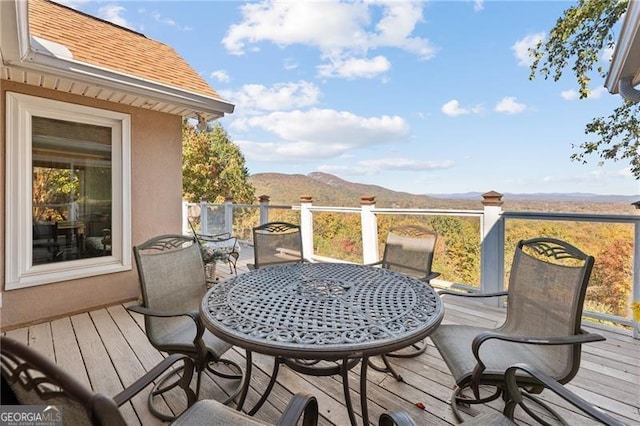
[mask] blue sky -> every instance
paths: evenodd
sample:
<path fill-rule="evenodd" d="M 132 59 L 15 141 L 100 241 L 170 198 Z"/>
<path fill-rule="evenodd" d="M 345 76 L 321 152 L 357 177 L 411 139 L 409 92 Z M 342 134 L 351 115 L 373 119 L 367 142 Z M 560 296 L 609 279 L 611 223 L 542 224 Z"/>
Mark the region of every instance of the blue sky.
<path fill-rule="evenodd" d="M 66 5 L 132 29 L 171 46 L 225 98 L 236 105 L 234 113 L 220 120 L 234 142 L 242 148 L 250 174 L 269 172 L 305 174 L 320 170 L 354 182 L 374 184 L 412 193 L 445 193 L 494 190 L 505 193 L 570 192 L 640 195 L 640 183 L 631 176 L 628 163 L 610 161 L 599 167 L 599 157 L 590 157 L 586 166 L 570 160 L 570 155 L 585 138 L 584 127 L 594 117 L 609 115 L 621 100 L 603 89 L 603 78 L 593 75 L 590 100 L 577 100 L 577 86 L 568 73 L 559 83 L 540 78 L 529 82 L 527 47 L 547 34 L 563 10 L 576 2 L 554 1 L 473 1 L 390 2 L 284 1 L 275 2 L 201 1 L 60 1 Z M 602 52 L 604 66 L 612 53 Z"/>

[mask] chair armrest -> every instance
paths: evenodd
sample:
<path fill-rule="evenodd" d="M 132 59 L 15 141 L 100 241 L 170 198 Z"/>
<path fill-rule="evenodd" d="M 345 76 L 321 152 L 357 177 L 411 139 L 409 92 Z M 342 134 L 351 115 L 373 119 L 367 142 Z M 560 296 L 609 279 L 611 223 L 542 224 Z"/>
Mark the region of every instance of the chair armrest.
<path fill-rule="evenodd" d="M 380 265 L 384 262 L 382 260 L 375 262 L 362 265 L 364 266 L 375 266 Z"/>
<path fill-rule="evenodd" d="M 505 410 L 512 418 L 515 405 L 523 402 L 523 397 L 516 381 L 516 370 L 521 370 L 527 373 L 538 381 L 546 388 L 552 391 L 563 399 L 590 416 L 606 425 L 615 426 L 625 426 L 623 423 L 605 413 L 566 388 L 555 380 L 539 370 L 526 364 L 517 364 L 506 369 L 505 379 L 507 390 L 510 400 Z"/>
<path fill-rule="evenodd" d="M 480 378 L 486 367 L 480 357 L 480 348 L 483 343 L 489 340 L 494 339 L 516 343 L 525 344 L 548 345 L 572 345 L 600 341 L 606 340 L 602 335 L 591 333 L 581 330 L 581 333 L 576 335 L 559 337 L 555 336 L 543 337 L 545 336 L 514 336 L 501 334 L 490 331 L 480 333 L 473 338 L 472 345 L 472 351 L 477 363 L 473 371 L 471 381 L 471 387 L 476 397 L 479 397 L 479 390 L 478 385 Z"/>
<path fill-rule="evenodd" d="M 121 392 L 112 398 L 118 407 L 132 399 L 136 395 L 175 364 L 182 360 L 184 364 L 182 377 L 179 382 L 179 386 L 183 389 L 187 397 L 188 405 L 186 406 L 191 406 L 196 400 L 195 393 L 191 390 L 190 385 L 193 373 L 193 362 L 190 357 L 182 354 L 173 354 L 166 358 L 152 369 Z"/>
<path fill-rule="evenodd" d="M 306 394 L 295 394 L 290 400 L 277 424 L 278 425 L 289 425 L 293 426 L 297 425 L 300 418 L 304 419 L 302 425 L 307 426 L 316 425 L 318 421 L 319 413 L 317 400 L 314 396 Z"/>
<path fill-rule="evenodd" d="M 395 411 L 387 413 L 382 413 L 379 418 L 378 425 L 381 426 L 415 426 L 416 424 L 410 416 L 406 412 L 402 411 Z"/>
<path fill-rule="evenodd" d="M 171 312 L 167 311 L 159 311 L 150 309 L 140 305 L 135 305 L 131 306 L 127 306 L 126 309 L 133 312 L 139 313 L 146 316 L 163 317 L 190 316 L 195 322 L 199 322 L 199 313 L 196 311 L 192 311 L 188 312 L 180 311 Z"/>
<path fill-rule="evenodd" d="M 492 297 L 507 296 L 509 292 L 505 291 L 486 293 L 468 293 L 444 289 L 438 291 L 438 295 L 449 295 L 465 297 L 477 298 Z"/>
<path fill-rule="evenodd" d="M 128 306 L 126 309 L 133 312 L 139 313 L 146 316 L 150 316 L 168 318 L 182 316 L 186 316 L 192 319 L 196 326 L 196 333 L 193 342 L 199 355 L 201 355 L 203 360 L 207 350 L 202 338 L 205 332 L 205 328 L 200 318 L 200 314 L 196 311 L 178 312 L 171 312 L 151 310 L 151 309 L 138 305 L 134 305 L 132 306 Z"/>

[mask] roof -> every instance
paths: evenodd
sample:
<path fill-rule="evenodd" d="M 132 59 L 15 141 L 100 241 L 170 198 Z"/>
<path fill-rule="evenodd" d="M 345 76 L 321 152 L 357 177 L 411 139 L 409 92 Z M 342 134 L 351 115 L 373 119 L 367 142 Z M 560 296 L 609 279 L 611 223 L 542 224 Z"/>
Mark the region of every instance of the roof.
<path fill-rule="evenodd" d="M 208 119 L 216 118 L 233 111 L 233 105 L 226 101 L 171 47 L 131 30 L 80 12 L 48 0 L 3 0 L 0 12 L 3 26 L 13 18 L 13 33 L 3 28 L 0 37 L 0 51 L 3 61 L 2 79 L 22 81 L 28 83 L 39 80 L 31 74 L 41 73 L 43 77 L 66 77 L 73 85 L 86 84 L 81 94 L 95 97 L 98 89 L 113 89 L 111 93 L 102 93 L 102 97 L 108 100 L 191 117 L 202 116 Z M 51 82 L 51 88 L 58 89 L 68 85 Z M 12 45 L 11 35 L 17 37 L 17 44 Z"/>
<path fill-rule="evenodd" d="M 624 19 L 615 49 L 605 84 L 610 93 L 616 94 L 620 93 L 626 98 L 631 100 L 640 101 L 640 91 L 632 88 L 640 83 L 640 1 L 630 1 Z"/>

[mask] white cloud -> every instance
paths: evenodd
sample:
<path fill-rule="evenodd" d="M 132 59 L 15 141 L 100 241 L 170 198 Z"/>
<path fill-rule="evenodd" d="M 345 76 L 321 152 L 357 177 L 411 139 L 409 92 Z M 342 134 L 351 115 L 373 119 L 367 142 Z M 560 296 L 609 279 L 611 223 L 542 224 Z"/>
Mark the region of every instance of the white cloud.
<path fill-rule="evenodd" d="M 474 11 L 480 11 L 484 10 L 484 0 L 474 0 Z"/>
<path fill-rule="evenodd" d="M 213 78 L 221 82 L 228 82 L 230 81 L 230 77 L 226 70 L 217 70 L 213 72 L 212 72 L 209 78 Z"/>
<path fill-rule="evenodd" d="M 467 108 L 461 107 L 458 100 L 454 99 L 444 104 L 441 108 L 441 111 L 445 114 L 449 116 L 455 117 L 457 116 L 464 115 L 472 113 L 477 114 L 481 113 L 483 110 L 481 106 L 479 105 Z"/>
<path fill-rule="evenodd" d="M 258 111 L 269 111 L 288 110 L 317 104 L 321 93 L 319 88 L 315 84 L 305 81 L 297 81 L 299 82 L 277 83 L 270 87 L 257 84 L 251 84 L 245 85 L 238 91 L 220 91 L 221 95 L 230 100 L 236 105 L 236 112 L 240 113 L 249 114 Z"/>
<path fill-rule="evenodd" d="M 607 47 L 603 49 L 600 53 L 600 61 L 608 63 L 610 63 L 613 57 L 614 52 L 615 50 L 615 46 L 611 47 Z"/>
<path fill-rule="evenodd" d="M 603 85 L 589 91 L 588 99 L 600 99 L 604 95 L 608 93 L 607 89 Z M 561 97 L 566 100 L 575 100 L 579 99 L 579 94 L 577 90 L 571 89 L 570 90 L 562 91 L 560 94 Z"/>
<path fill-rule="evenodd" d="M 504 97 L 495 107 L 495 111 L 497 112 L 511 114 L 516 114 L 524 112 L 528 107 L 524 104 L 516 102 L 516 97 Z"/>
<path fill-rule="evenodd" d="M 98 8 L 98 15 L 100 18 L 120 26 L 128 28 L 133 28 L 131 24 L 122 16 L 126 11 L 124 7 L 116 5 L 108 5 Z"/>
<path fill-rule="evenodd" d="M 568 89 L 570 90 L 562 91 L 560 94 L 561 97 L 566 100 L 575 100 L 579 98 L 579 94 L 576 90 L 572 89 Z"/>
<path fill-rule="evenodd" d="M 354 58 L 334 61 L 328 64 L 318 66 L 318 75 L 321 77 L 338 77 L 350 79 L 360 77 L 372 78 L 379 74 L 383 73 L 389 70 L 391 65 L 385 57 L 381 56 L 377 56 L 370 59 L 363 58 L 361 59 Z"/>
<path fill-rule="evenodd" d="M 369 77 L 389 69 L 388 59 L 380 55 L 370 60 L 367 53 L 380 48 L 395 48 L 409 52 L 422 59 L 429 59 L 435 55 L 436 49 L 426 38 L 412 36 L 415 26 L 422 21 L 423 2 L 345 2 L 335 1 L 307 2 L 281 2 L 268 0 L 257 3 L 249 3 L 241 7 L 242 18 L 241 22 L 230 26 L 222 43 L 229 53 L 240 56 L 261 42 L 269 42 L 282 47 L 298 44 L 316 47 L 324 63 L 319 69 L 321 75 L 352 78 L 359 76 Z M 375 66 L 374 71 L 364 72 L 364 66 Z M 319 16 L 331 16 L 331 19 L 318 19 Z"/>
<path fill-rule="evenodd" d="M 522 66 L 528 67 L 532 64 L 534 59 L 531 54 L 529 50 L 535 47 L 538 43 L 544 39 L 546 33 L 540 32 L 539 33 L 529 34 L 523 38 L 515 42 L 511 48 L 514 52 L 514 56 L 516 57 L 517 61 L 517 65 Z"/>
<path fill-rule="evenodd" d="M 399 158 L 388 158 L 359 161 L 352 165 L 347 166 L 325 165 L 318 166 L 317 170 L 322 172 L 340 175 L 372 175 L 387 171 L 392 171 L 421 172 L 433 170 L 450 168 L 454 166 L 454 162 L 449 160 L 440 162 L 428 161 L 422 161 L 398 157 Z"/>
<path fill-rule="evenodd" d="M 298 64 L 293 58 L 286 58 L 283 65 L 285 70 L 290 70 L 298 68 L 299 65 Z"/>
<path fill-rule="evenodd" d="M 405 120 L 397 116 L 363 117 L 351 113 L 325 109 L 314 109 L 307 111 L 276 112 L 262 116 L 242 118 L 232 122 L 230 128 L 237 130 L 261 130 L 272 134 L 274 142 L 236 141 L 248 159 L 280 162 L 338 157 L 347 153 L 351 150 L 370 146 L 401 142 L 407 139 L 409 132 L 409 127 Z"/>

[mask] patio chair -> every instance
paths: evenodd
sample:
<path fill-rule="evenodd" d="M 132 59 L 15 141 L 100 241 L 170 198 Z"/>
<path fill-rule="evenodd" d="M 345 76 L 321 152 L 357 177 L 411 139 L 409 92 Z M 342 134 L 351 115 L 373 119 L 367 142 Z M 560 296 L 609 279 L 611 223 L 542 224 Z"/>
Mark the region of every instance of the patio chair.
<path fill-rule="evenodd" d="M 2 405 L 42 405 L 61 413 L 63 425 L 95 425 L 126 426 L 126 422 L 118 408 L 126 403 L 169 369 L 182 361 L 184 365 L 179 371 L 184 372 L 179 381 L 179 386 L 186 394 L 186 408 L 176 418 L 172 425 L 227 424 L 265 425 L 260 421 L 213 400 L 204 400 L 196 402 L 195 392 L 189 387 L 193 371 L 193 361 L 188 355 L 172 354 L 124 390 L 112 398 L 90 390 L 65 371 L 45 357 L 22 343 L 2 335 L 0 341 L 2 387 Z M 296 394 L 291 399 L 279 420 L 280 425 L 296 425 L 301 417 L 303 425 L 313 426 L 317 424 L 318 416 L 318 407 L 316 398 L 310 395 Z"/>
<path fill-rule="evenodd" d="M 2 383 L 2 405 L 37 405 L 52 406 L 54 411 L 61 414 L 64 424 L 83 425 L 127 425 L 118 408 L 127 403 L 136 395 L 168 370 L 182 362 L 184 366 L 178 370 L 183 372 L 177 384 L 185 392 L 187 404 L 185 409 L 196 401 L 195 395 L 189 386 L 193 373 L 192 361 L 188 356 L 176 354 L 168 357 L 124 390 L 113 397 L 109 397 L 99 393 L 95 393 L 43 355 L 23 343 L 5 336 L 0 336 L 0 356 Z M 62 407 L 61 412 L 57 407 Z"/>
<path fill-rule="evenodd" d="M 204 326 L 199 315 L 199 307 L 206 290 L 206 283 L 199 245 L 193 237 L 169 234 L 153 238 L 133 248 L 142 294 L 142 304 L 138 306 L 129 306 L 128 309 L 144 315 L 146 333 L 149 340 L 156 349 L 169 353 L 181 353 L 190 356 L 194 361 L 197 374 L 196 397 L 199 398 L 201 377 L 205 369 L 219 377 L 239 381 L 237 388 L 232 391 L 224 403 L 230 403 L 240 392 L 244 375 L 241 367 L 237 363 L 222 357 L 232 346 L 213 335 Z M 163 419 L 163 414 L 154 407 L 154 397 L 171 388 L 175 384 L 163 385 L 171 378 L 169 374 L 156 385 L 149 397 L 149 408 L 155 415 Z M 226 366 L 226 371 L 213 367 Z"/>
<path fill-rule="evenodd" d="M 254 263 L 247 265 L 249 269 L 256 269 L 267 266 L 292 263 L 301 263 L 305 261 L 303 257 L 300 225 L 283 222 L 269 222 L 253 228 L 254 258 Z"/>
<path fill-rule="evenodd" d="M 46 263 L 58 260 L 62 260 L 62 253 L 58 238 L 58 224 L 55 222 L 48 222 L 44 223 L 33 223 L 32 228 L 32 258 L 33 264 Z"/>
<path fill-rule="evenodd" d="M 484 403 L 497 398 L 504 392 L 504 375 L 509 366 L 519 363 L 526 363 L 562 384 L 569 382 L 577 373 L 580 365 L 581 344 L 605 340 L 603 336 L 581 330 L 581 319 L 585 294 L 595 259 L 566 242 L 550 238 L 536 238 L 519 242 L 515 251 L 507 291 L 485 294 L 459 293 L 447 290 L 441 291 L 440 295 L 452 295 L 476 298 L 506 296 L 506 319 L 500 327 L 492 329 L 469 325 L 440 325 L 430 337 L 451 372 L 456 383 L 451 400 L 451 405 L 455 415 L 459 418 L 458 403 L 471 404 Z M 538 381 L 527 374 L 516 373 L 515 379 L 519 387 L 527 388 L 529 397 L 534 399 L 533 394 L 540 393 L 544 388 Z M 494 393 L 487 395 L 485 387 L 492 388 Z M 463 394 L 470 387 L 473 397 Z"/>
<path fill-rule="evenodd" d="M 432 271 L 433 258 L 437 239 L 437 233 L 429 229 L 415 225 L 404 225 L 390 229 L 387 236 L 382 260 L 368 265 L 372 266 L 379 265 L 383 268 L 411 276 L 429 283 L 431 279 L 438 277 L 441 273 Z M 424 340 L 404 350 L 389 353 L 382 357 L 384 368 L 371 362 L 369 365 L 376 370 L 391 373 L 397 380 L 402 381 L 402 377 L 398 374 L 389 363 L 386 357 L 407 358 L 419 356 L 426 350 L 427 346 Z"/>
<path fill-rule="evenodd" d="M 437 240 L 437 233 L 429 229 L 415 225 L 405 225 L 390 229 L 384 247 L 383 259 L 369 265 L 381 265 L 381 267 L 387 269 L 417 278 L 428 283 L 432 279 L 438 277 L 441 273 L 432 271 L 432 266 L 435 247 Z"/>
<path fill-rule="evenodd" d="M 616 419 L 580 397 L 541 371 L 525 364 L 517 364 L 508 368 L 505 373 L 505 405 L 502 412 L 490 411 L 476 416 L 463 422 L 464 425 L 473 425 L 482 426 L 489 425 L 516 426 L 516 408 L 521 407 L 517 412 L 518 421 L 528 424 L 534 424 L 549 425 L 548 420 L 540 416 L 535 406 L 535 402 L 529 399 L 526 393 L 522 393 L 518 383 L 518 375 L 525 374 L 529 376 L 541 386 L 557 395 L 570 405 L 566 409 L 567 413 L 578 410 L 601 424 L 609 426 L 624 426 L 624 423 Z M 390 413 L 383 413 L 380 417 L 379 426 L 415 426 L 413 419 L 403 410 Z M 575 423 L 575 420 L 571 421 L 564 418 L 554 410 L 554 414 L 564 425 Z"/>
<path fill-rule="evenodd" d="M 188 221 L 194 236 L 200 245 L 204 247 L 210 247 L 218 251 L 221 255 L 223 261 L 229 265 L 230 272 L 237 276 L 237 261 L 240 255 L 240 247 L 237 241 L 237 238 L 228 233 L 211 234 L 197 233 L 191 221 Z"/>

